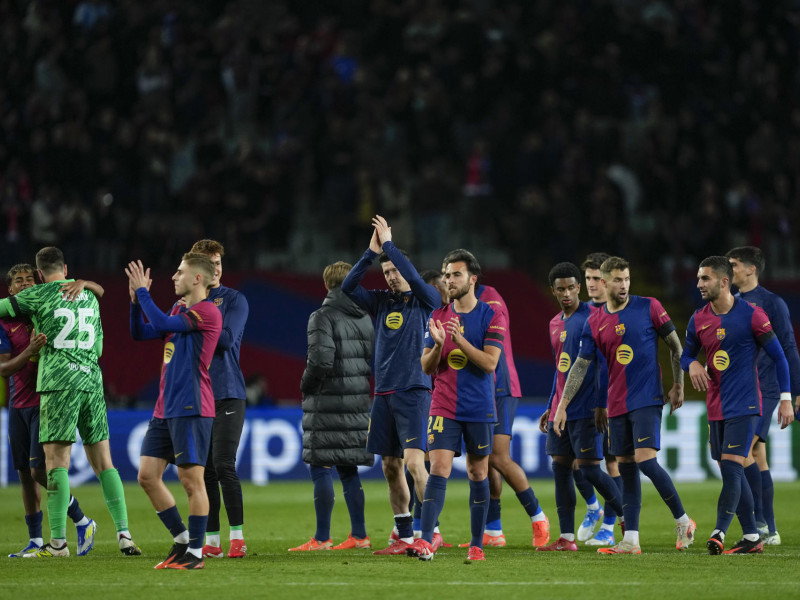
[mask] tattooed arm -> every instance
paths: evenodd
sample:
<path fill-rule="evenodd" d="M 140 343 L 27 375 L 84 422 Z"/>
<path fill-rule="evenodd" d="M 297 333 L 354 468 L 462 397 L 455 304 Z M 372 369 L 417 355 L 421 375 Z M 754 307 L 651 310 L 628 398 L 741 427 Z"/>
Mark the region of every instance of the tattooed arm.
<path fill-rule="evenodd" d="M 558 405 L 553 421 L 554 430 L 559 437 L 566 425 L 566 409 L 581 387 L 589 367 L 592 361 L 578 356 L 568 374 L 563 393 Z"/>
<path fill-rule="evenodd" d="M 681 367 L 682 346 L 677 332 L 673 330 L 664 340 L 670 351 L 670 362 L 673 375 L 673 384 L 665 399 L 665 403 L 670 402 L 670 414 L 682 406 L 684 398 L 684 377 L 685 373 Z"/>

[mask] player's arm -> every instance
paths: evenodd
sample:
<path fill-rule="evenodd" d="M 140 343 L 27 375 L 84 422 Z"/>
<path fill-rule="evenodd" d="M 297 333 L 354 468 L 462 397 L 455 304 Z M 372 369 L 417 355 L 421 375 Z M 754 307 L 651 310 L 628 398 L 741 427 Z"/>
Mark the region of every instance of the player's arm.
<path fill-rule="evenodd" d="M 711 378 L 706 370 L 697 358 L 701 345 L 696 333 L 696 329 L 694 315 L 692 316 L 687 327 L 686 337 L 686 341 L 681 354 L 680 363 L 682 370 L 688 373 L 694 389 L 698 391 L 707 391 L 707 383 Z"/>
<path fill-rule="evenodd" d="M 683 404 L 684 396 L 684 373 L 681 367 L 682 346 L 678 335 L 673 326 L 672 331 L 663 338 L 670 351 L 670 363 L 673 376 L 673 384 L 666 396 L 665 403 L 669 402 L 670 406 L 670 415 Z"/>
<path fill-rule="evenodd" d="M 430 318 L 428 324 L 428 330 L 425 337 L 425 345 L 421 359 L 421 365 L 424 373 L 430 375 L 435 372 L 441 360 L 443 345 L 445 340 L 446 334 L 444 327 L 440 321 Z"/>
<path fill-rule="evenodd" d="M 501 332 L 506 330 L 504 326 L 495 324 L 500 322 L 500 316 L 496 313 L 484 337 L 484 342 L 482 348 L 477 348 L 468 341 L 461 333 L 461 322 L 456 316 L 443 324 L 446 334 L 465 355 L 470 362 L 486 373 L 494 373 L 502 351 L 503 336 Z"/>
<path fill-rule="evenodd" d="M 414 266 L 393 243 L 391 229 L 383 217 L 377 215 L 372 220 L 373 225 L 382 249 L 408 283 L 415 296 L 432 311 L 441 305 L 441 295 L 437 289 L 423 280 Z"/>
<path fill-rule="evenodd" d="M 335 358 L 336 349 L 333 337 L 333 328 L 329 318 L 316 312 L 310 316 L 307 328 L 307 341 L 308 345 L 306 366 L 301 379 L 301 393 L 306 394 L 312 393 L 317 390 L 321 382 L 333 367 Z"/>
<path fill-rule="evenodd" d="M 560 436 L 566 424 L 566 412 L 567 408 L 582 386 L 590 365 L 593 361 L 593 357 L 589 358 L 580 354 L 571 367 L 566 380 L 563 392 L 554 416 L 553 423 L 556 434 Z"/>
<path fill-rule="evenodd" d="M 375 315 L 377 304 L 374 295 L 360 285 L 364 275 L 380 252 L 380 246 L 377 246 L 377 252 L 373 250 L 373 242 L 349 272 L 343 281 L 341 285 L 342 290 L 357 304 L 372 315 Z"/>
<path fill-rule="evenodd" d="M 778 421 L 783 429 L 794 421 L 794 410 L 792 410 L 790 384 L 789 365 L 780 342 L 775 334 L 772 331 L 763 333 L 756 338 L 758 345 L 762 347 L 776 364 L 776 371 L 780 392 L 780 400 L 778 412 Z"/>
<path fill-rule="evenodd" d="M 547 424 L 549 419 L 550 409 L 552 402 L 557 390 L 557 385 L 558 371 L 556 368 L 554 375 L 550 393 L 548 399 L 547 407 L 539 419 L 539 430 L 543 433 L 547 434 Z M 553 351 L 554 357 L 556 353 Z"/>
<path fill-rule="evenodd" d="M 75 300 L 85 288 L 86 289 L 93 293 L 98 300 L 104 296 L 104 288 L 99 284 L 95 282 L 79 279 L 75 279 L 77 280 L 64 282 L 61 284 L 60 289 L 66 300 Z"/>
<path fill-rule="evenodd" d="M 237 340 L 241 339 L 249 313 L 249 305 L 246 299 L 241 293 L 236 293 L 235 298 L 226 309 L 223 318 L 222 328 L 216 350 L 218 352 L 223 352 L 228 350 L 234 346 Z"/>
<path fill-rule="evenodd" d="M 19 354 L 12 358 L 11 353 L 0 354 L 0 376 L 5 377 L 9 377 L 16 373 L 25 367 L 32 357 L 36 356 L 44 345 L 48 342 L 45 334 L 34 332 L 27 347 Z M 10 348 L 10 344 L 4 330 L 0 327 L 0 349 Z"/>
<path fill-rule="evenodd" d="M 141 306 L 137 303 L 131 303 L 130 308 L 129 328 L 132 338 L 137 341 L 156 339 L 162 336 L 151 324 L 145 322 L 143 312 Z"/>
<path fill-rule="evenodd" d="M 784 354 L 789 366 L 791 393 L 795 397 L 797 406 L 800 406 L 800 359 L 788 308 L 785 302 L 780 297 L 774 296 L 775 300 L 768 315 L 781 346 L 784 350 Z"/>

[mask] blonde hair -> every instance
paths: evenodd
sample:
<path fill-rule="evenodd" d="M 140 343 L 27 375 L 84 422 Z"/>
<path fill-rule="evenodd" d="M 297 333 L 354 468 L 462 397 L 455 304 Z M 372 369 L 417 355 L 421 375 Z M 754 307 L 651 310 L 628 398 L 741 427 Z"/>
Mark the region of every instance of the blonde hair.
<path fill-rule="evenodd" d="M 342 261 L 338 261 L 327 266 L 323 272 L 323 278 L 326 288 L 329 290 L 340 287 L 345 278 L 352 268 L 351 264 Z"/>
<path fill-rule="evenodd" d="M 182 260 L 189 267 L 199 272 L 203 275 L 203 282 L 206 288 L 207 289 L 211 287 L 216 271 L 215 267 L 210 257 L 204 253 L 194 252 L 190 252 L 183 255 Z"/>

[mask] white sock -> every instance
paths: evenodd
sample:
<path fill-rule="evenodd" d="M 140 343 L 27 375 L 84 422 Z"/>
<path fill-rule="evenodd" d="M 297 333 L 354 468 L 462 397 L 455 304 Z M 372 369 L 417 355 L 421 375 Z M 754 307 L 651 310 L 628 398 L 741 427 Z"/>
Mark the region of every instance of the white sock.
<path fill-rule="evenodd" d="M 84 515 L 85 516 L 74 524 L 77 526 L 83 526 L 87 525 L 90 521 L 90 519 L 89 519 Z"/>
<path fill-rule="evenodd" d="M 30 538 L 31 543 L 35 544 L 39 547 L 41 547 L 44 543 L 44 542 L 43 538 L 39 537 L 37 538 Z"/>
<path fill-rule="evenodd" d="M 719 529 L 715 529 L 712 533 L 712 538 L 714 535 L 718 535 L 720 538 L 723 542 L 726 534 L 720 530 Z"/>
<path fill-rule="evenodd" d="M 538 513 L 532 516 L 531 519 L 532 522 L 539 522 L 544 521 L 546 520 L 546 516 L 544 512 L 540 508 Z"/>
<path fill-rule="evenodd" d="M 759 538 L 759 534 L 755 533 L 756 534 L 744 534 L 743 538 L 748 541 L 752 542 L 756 542 Z"/>
<path fill-rule="evenodd" d="M 600 529 L 601 530 L 606 530 L 614 532 L 613 531 L 614 525 L 612 524 L 610 524 L 602 523 Z"/>
<path fill-rule="evenodd" d="M 599 501 L 596 498 L 593 503 L 589 504 L 587 502 L 587 509 L 592 510 L 598 510 L 600 507 Z"/>
<path fill-rule="evenodd" d="M 688 525 L 690 521 L 690 519 L 686 513 L 685 512 L 682 516 L 675 520 L 676 524 L 683 525 Z"/>
<path fill-rule="evenodd" d="M 187 552 L 199 559 L 202 558 L 202 549 L 200 548 L 187 548 Z"/>
<path fill-rule="evenodd" d="M 188 544 L 189 542 L 189 534 L 188 530 L 185 530 L 178 535 L 173 538 L 176 543 L 184 544 Z"/>
<path fill-rule="evenodd" d="M 220 534 L 212 535 L 207 534 L 205 539 L 206 545 L 214 547 L 220 547 Z"/>
<path fill-rule="evenodd" d="M 485 532 L 488 535 L 493 537 L 497 537 L 503 535 L 502 529 L 500 530 L 492 530 L 486 529 Z"/>
<path fill-rule="evenodd" d="M 575 534 L 573 533 L 562 533 L 560 537 L 567 541 L 574 542 L 575 540 Z"/>
<path fill-rule="evenodd" d="M 65 538 L 51 538 L 50 540 L 50 544 L 53 548 L 57 549 L 61 549 L 65 546 L 67 542 Z"/>
<path fill-rule="evenodd" d="M 242 540 L 244 539 L 243 534 L 243 530 L 241 529 L 232 530 L 234 529 L 230 530 L 230 534 L 229 538 L 231 541 L 234 540 Z"/>
<path fill-rule="evenodd" d="M 433 533 L 440 533 L 440 531 L 438 526 L 435 526 L 433 531 L 435 532 Z"/>
<path fill-rule="evenodd" d="M 624 536 L 623 540 L 626 544 L 635 546 L 639 546 L 639 531 L 632 531 L 626 530 Z"/>

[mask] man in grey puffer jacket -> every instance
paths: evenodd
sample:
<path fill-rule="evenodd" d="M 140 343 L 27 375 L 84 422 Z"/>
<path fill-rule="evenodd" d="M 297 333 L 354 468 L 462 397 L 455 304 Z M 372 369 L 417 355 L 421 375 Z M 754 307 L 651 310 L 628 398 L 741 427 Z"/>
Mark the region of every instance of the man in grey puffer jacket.
<path fill-rule="evenodd" d="M 356 465 L 373 465 L 375 456 L 365 450 L 369 423 L 371 392 L 369 379 L 374 340 L 374 327 L 367 313 L 341 291 L 341 283 L 353 266 L 340 261 L 326 267 L 322 276 L 328 293 L 321 308 L 310 315 L 307 331 L 308 344 L 307 365 L 301 380 L 303 416 L 303 461 L 309 464 L 314 487 L 314 500 L 317 528 L 313 538 L 289 551 L 335 550 L 356 548 L 369 549 L 371 544 L 366 532 L 364 516 L 364 495 Z M 345 541 L 335 547 L 330 536 L 330 525 L 334 499 L 332 466 L 336 466 L 342 484 L 351 522 L 351 533 Z"/>

